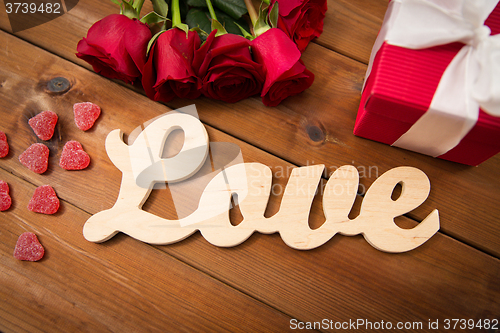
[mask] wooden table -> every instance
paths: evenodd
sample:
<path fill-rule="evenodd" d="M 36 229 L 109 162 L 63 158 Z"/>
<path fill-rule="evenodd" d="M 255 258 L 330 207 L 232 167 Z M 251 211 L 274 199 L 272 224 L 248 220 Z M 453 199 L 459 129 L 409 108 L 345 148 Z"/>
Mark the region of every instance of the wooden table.
<path fill-rule="evenodd" d="M 11 153 L 0 161 L 0 178 L 10 183 L 13 207 L 0 215 L 0 332 L 238 332 L 282 332 L 309 325 L 317 331 L 330 331 L 356 323 L 359 331 L 401 323 L 414 332 L 431 331 L 428 324 L 438 322 L 440 332 L 455 319 L 479 321 L 500 319 L 500 203 L 500 155 L 476 167 L 470 167 L 425 156 L 356 137 L 352 133 L 369 54 L 386 10 L 386 0 L 329 0 L 324 32 L 303 54 L 304 63 L 317 76 L 313 86 L 304 93 L 286 100 L 277 108 L 265 108 L 257 96 L 232 105 L 200 97 L 194 101 L 212 142 L 233 142 L 241 148 L 245 162 L 260 162 L 277 171 L 297 166 L 324 164 L 330 172 L 343 165 L 354 165 L 361 173 L 360 192 L 385 171 L 403 165 L 419 168 L 428 175 L 432 186 L 430 196 L 423 205 L 398 220 L 401 225 L 413 227 L 436 207 L 440 212 L 441 230 L 416 250 L 398 254 L 384 253 L 373 248 L 361 236 L 347 237 L 338 235 L 316 250 L 304 251 L 290 249 L 278 235 L 255 234 L 238 247 L 222 248 L 211 245 L 198 233 L 176 244 L 161 246 L 148 245 L 121 233 L 101 245 L 86 241 L 82 233 L 83 225 L 90 216 L 113 205 L 118 193 L 121 175 L 106 155 L 103 142 L 110 131 L 119 127 L 127 135 L 144 122 L 173 109 L 192 104 L 192 100 L 174 100 L 166 106 L 149 100 L 141 91 L 99 76 L 84 62 L 75 57 L 76 45 L 94 22 L 118 10 L 111 1 L 81 0 L 77 6 L 65 15 L 43 25 L 12 34 L 4 6 L 0 4 L 0 129 L 8 134 Z M 18 157 L 36 138 L 27 122 L 28 118 L 46 109 L 58 112 L 59 123 L 55 138 L 46 143 L 50 149 L 49 170 L 42 175 L 33 173 L 19 163 Z M 61 200 L 61 210 L 52 217 L 27 211 L 27 203 L 35 188 L 44 184 L 52 185 Z M 79 140 L 93 160 L 85 171 L 70 172 L 57 167 L 62 147 L 67 140 Z M 15 260 L 12 254 L 18 236 L 25 231 L 35 232 L 46 249 L 45 259 L 35 263 Z M 72 104 L 91 100 L 102 107 L 102 115 L 92 130 L 83 133 L 73 125 Z M 176 217 L 167 191 L 153 191 L 143 209 L 164 217 Z M 47 82 L 56 77 L 65 77 L 72 87 L 61 95 L 47 90 Z M 324 220 L 319 201 L 313 205 L 310 224 L 317 228 Z M 266 214 L 270 216 L 278 210 L 280 195 L 272 198 Z M 274 175 L 277 183 L 286 185 L 286 178 Z"/>

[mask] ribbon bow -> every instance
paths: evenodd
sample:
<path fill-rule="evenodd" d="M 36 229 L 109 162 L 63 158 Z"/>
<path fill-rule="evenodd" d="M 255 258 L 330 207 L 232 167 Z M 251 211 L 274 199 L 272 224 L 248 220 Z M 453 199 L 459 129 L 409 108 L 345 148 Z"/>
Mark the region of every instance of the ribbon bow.
<path fill-rule="evenodd" d="M 466 68 L 466 75 L 468 95 L 478 103 L 484 111 L 495 116 L 500 116 L 500 35 L 490 36 L 490 29 L 483 24 L 497 4 L 499 0 L 467 0 L 453 1 L 441 0 L 437 1 L 421 0 L 393 0 L 400 3 L 396 17 L 391 28 L 385 38 L 390 44 L 413 49 L 421 49 L 456 42 L 464 42 L 462 64 L 457 65 Z"/>
<path fill-rule="evenodd" d="M 369 76 L 374 57 L 384 42 L 397 46 L 412 49 L 422 49 L 457 42 L 465 43 L 443 74 L 428 110 L 417 122 L 392 145 L 411 150 L 436 157 L 442 155 L 456 146 L 476 124 L 480 107 L 486 112 L 494 116 L 500 116 L 500 35 L 490 36 L 490 29 L 483 24 L 497 4 L 499 0 L 393 0 L 390 4 L 382 27 L 373 48 L 367 74 Z"/>

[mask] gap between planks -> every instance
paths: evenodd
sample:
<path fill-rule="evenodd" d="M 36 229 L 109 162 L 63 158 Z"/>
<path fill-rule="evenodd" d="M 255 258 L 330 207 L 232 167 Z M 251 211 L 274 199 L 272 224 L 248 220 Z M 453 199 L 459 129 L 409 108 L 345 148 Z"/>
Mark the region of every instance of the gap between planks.
<path fill-rule="evenodd" d="M 90 66 L 84 66 L 65 57 L 59 54 L 46 49 L 23 38 L 4 29 L 0 29 L 1 31 L 38 48 L 50 54 L 69 62 L 97 75 L 94 71 L 89 68 Z M 294 167 L 300 167 L 281 156 L 276 155 L 261 147 L 255 146 L 247 141 L 233 135 L 211 124 L 204 122 L 204 126 L 209 126 L 218 131 L 254 147 L 287 163 Z M 500 259 L 491 252 L 473 245 L 473 244 L 456 236 L 451 233 L 443 231 L 442 228 L 437 232 L 443 235 L 455 240 L 469 247 L 496 259 Z M 113 80 L 103 77 L 105 79 L 118 84 L 141 95 L 145 96 L 144 91 L 127 84 L 118 80 Z M 331 49 L 315 41 L 313 43 L 324 48 L 325 49 L 338 54 L 343 57 L 361 64 L 366 65 L 365 63 L 357 59 L 345 55 L 337 51 Z M 411 212 L 404 215 L 403 216 L 416 223 L 422 222 L 414 218 L 411 213 Z M 3 169 L 4 170 L 11 173 L 17 177 L 32 184 L 32 183 L 16 174 L 7 170 Z M 174 110 L 170 105 L 164 103 L 158 102 L 159 103 L 166 106 L 171 109 Z M 86 213 L 90 213 L 78 207 L 78 208 Z M 321 178 L 326 180 L 329 178 L 323 177 Z"/>
<path fill-rule="evenodd" d="M 287 313 L 281 309 L 260 299 L 229 283 L 226 280 L 218 278 L 215 275 L 211 274 L 207 271 L 203 270 L 173 254 L 161 249 L 170 245 L 153 245 L 145 243 L 143 243 L 154 251 L 160 252 L 163 255 L 167 256 L 176 261 L 180 264 L 190 268 L 200 273 L 210 279 L 247 297 L 269 308 L 274 310 L 291 319 L 299 319 L 292 315 Z M 7 173 L 9 173 L 20 181 L 25 183 L 26 186 L 36 188 L 37 185 L 22 177 L 15 173 L 5 169 L 0 166 L 1 170 Z M 59 198 L 59 200 L 75 209 L 85 213 L 90 217 L 92 214 L 69 201 Z M 84 250 L 74 250 L 85 256 L 87 256 Z M 124 233 L 119 236 L 133 238 L 125 234 Z M 311 332 L 322 332 L 317 330 L 311 330 Z M 190 237 L 196 236 L 194 235 L 200 233 L 197 232 Z M 140 242 L 137 239 L 133 241 Z M 36 281 L 32 280 L 36 283 Z"/>

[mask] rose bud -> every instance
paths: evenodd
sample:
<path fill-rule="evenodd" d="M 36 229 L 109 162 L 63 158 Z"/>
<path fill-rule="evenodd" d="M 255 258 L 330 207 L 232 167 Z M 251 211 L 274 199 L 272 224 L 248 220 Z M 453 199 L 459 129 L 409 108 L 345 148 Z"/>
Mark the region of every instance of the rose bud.
<path fill-rule="evenodd" d="M 252 41 L 252 50 L 256 61 L 263 65 L 266 71 L 266 79 L 261 94 L 263 103 L 267 106 L 277 106 L 283 99 L 300 93 L 310 87 L 314 80 L 314 74 L 308 70 L 300 59 L 301 54 L 297 47 L 282 30 L 273 27 Z"/>
<path fill-rule="evenodd" d="M 216 29 L 209 36 L 206 41 L 195 54 L 194 66 L 201 80 L 202 84 L 201 90 L 204 95 L 210 98 L 224 101 L 229 103 L 233 103 L 257 94 L 261 92 L 264 79 L 263 66 L 253 60 L 250 50 L 250 41 L 241 36 L 232 34 L 226 34 L 215 37 Z"/>
<path fill-rule="evenodd" d="M 192 67 L 192 64 L 195 50 L 199 47 L 201 42 L 197 33 L 192 31 L 186 32 L 178 28 L 172 28 L 162 33 L 154 43 L 149 53 L 149 57 L 144 68 L 142 83 L 148 97 L 153 100 L 158 101 L 168 102 L 175 97 L 193 99 L 200 96 L 199 87 L 199 81 Z"/>
<path fill-rule="evenodd" d="M 283 1 L 271 0 L 271 4 L 278 2 L 279 4 L 279 12 L 278 27 L 287 33 L 290 38 L 294 41 L 301 52 L 305 50 L 309 42 L 316 37 L 319 37 L 323 31 L 323 23 L 327 9 L 327 0 L 289 0 Z"/>
<path fill-rule="evenodd" d="M 80 40 L 77 46 L 77 57 L 82 59 L 92 65 L 94 71 L 108 78 L 122 80 L 127 83 L 132 83 L 141 76 L 142 69 L 146 60 L 146 53 L 147 45 L 152 36 L 148 26 L 135 19 L 131 19 L 123 15 L 117 14 L 112 14 L 93 24 L 87 33 L 87 37 Z"/>

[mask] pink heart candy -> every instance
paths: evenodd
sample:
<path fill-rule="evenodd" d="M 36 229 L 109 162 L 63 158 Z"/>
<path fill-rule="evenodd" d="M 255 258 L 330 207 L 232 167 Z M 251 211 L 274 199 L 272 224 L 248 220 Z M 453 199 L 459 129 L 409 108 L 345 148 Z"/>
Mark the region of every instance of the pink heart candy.
<path fill-rule="evenodd" d="M 9 192 L 10 191 L 8 183 L 2 180 L 0 180 L 0 211 L 4 211 L 10 208 L 12 201 Z"/>
<path fill-rule="evenodd" d="M 84 151 L 82 145 L 77 141 L 68 141 L 63 148 L 61 155 L 60 161 L 59 165 L 64 169 L 69 170 L 81 170 L 86 168 L 90 163 L 90 158 L 88 154 Z"/>
<path fill-rule="evenodd" d="M 48 166 L 49 149 L 44 144 L 38 143 L 33 144 L 27 149 L 19 156 L 19 161 L 29 169 L 36 173 L 41 174 L 47 170 Z"/>
<path fill-rule="evenodd" d="M 60 204 L 59 200 L 54 190 L 51 186 L 47 185 L 43 185 L 35 189 L 34 193 L 28 204 L 28 210 L 38 213 L 49 214 L 53 214 L 57 212 L 59 208 Z"/>
<path fill-rule="evenodd" d="M 50 140 L 54 134 L 54 130 L 58 120 L 57 114 L 51 111 L 44 111 L 29 119 L 28 123 L 38 137 L 42 140 Z"/>
<path fill-rule="evenodd" d="M 9 152 L 9 147 L 8 143 L 7 138 L 4 132 L 0 131 L 0 158 L 2 158 L 6 156 Z"/>
<path fill-rule="evenodd" d="M 99 116 L 100 116 L 101 110 L 99 106 L 90 102 L 84 102 L 82 103 L 78 103 L 74 104 L 73 108 L 74 112 L 74 119 L 77 126 L 80 130 L 86 131 L 92 127 Z"/>
<path fill-rule="evenodd" d="M 15 258 L 19 260 L 32 261 L 37 261 L 43 258 L 45 252 L 43 247 L 34 233 L 28 232 L 24 232 L 26 233 L 21 234 L 18 239 L 16 244 L 15 249 L 13 254 Z"/>

